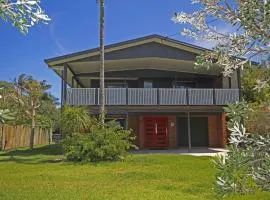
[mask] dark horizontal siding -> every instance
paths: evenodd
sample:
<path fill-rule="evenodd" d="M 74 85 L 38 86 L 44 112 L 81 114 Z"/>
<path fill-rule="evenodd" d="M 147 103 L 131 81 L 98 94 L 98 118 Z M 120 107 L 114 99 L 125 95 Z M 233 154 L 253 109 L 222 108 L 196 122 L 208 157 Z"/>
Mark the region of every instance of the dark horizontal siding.
<path fill-rule="evenodd" d="M 145 44 L 136 46 L 125 49 L 120 50 L 111 52 L 105 54 L 105 60 L 113 60 L 126 59 L 137 58 L 156 57 L 162 58 L 177 59 L 182 60 L 195 61 L 196 57 L 196 54 L 183 50 L 160 44 L 155 42 Z M 76 60 L 76 62 L 85 61 L 99 61 L 100 57 L 98 56 L 94 56 L 89 58 L 78 60 Z"/>

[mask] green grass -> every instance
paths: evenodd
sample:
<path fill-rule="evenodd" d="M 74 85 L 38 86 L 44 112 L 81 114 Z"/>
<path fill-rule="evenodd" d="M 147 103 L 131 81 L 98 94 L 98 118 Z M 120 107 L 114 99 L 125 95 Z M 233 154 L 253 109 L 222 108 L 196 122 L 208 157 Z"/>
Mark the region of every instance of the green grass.
<path fill-rule="evenodd" d="M 206 200 L 217 199 L 212 189 L 213 188 L 215 171 L 209 157 L 197 157 L 173 155 L 130 155 L 125 162 L 112 162 L 100 163 L 96 165 L 90 164 L 73 164 L 64 162 L 60 152 L 56 146 L 38 148 L 33 151 L 27 150 L 21 150 L 5 152 L 0 152 L 0 199 L 10 200 L 23 199 L 66 199 L 93 199 L 97 200 L 112 199 L 119 200 L 126 199 L 131 200 L 135 199 L 164 200 L 171 199 L 194 200 Z M 270 193 L 259 193 L 247 196 L 234 196 L 225 199 L 237 200 L 270 199 Z"/>

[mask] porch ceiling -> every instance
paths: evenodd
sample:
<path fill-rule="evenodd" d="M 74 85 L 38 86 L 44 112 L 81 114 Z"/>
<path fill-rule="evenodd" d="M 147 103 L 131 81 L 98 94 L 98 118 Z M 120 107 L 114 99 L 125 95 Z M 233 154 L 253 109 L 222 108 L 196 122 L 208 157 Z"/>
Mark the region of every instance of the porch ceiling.
<path fill-rule="evenodd" d="M 145 69 L 159 69 L 172 71 L 185 72 L 191 72 L 195 73 L 195 71 L 193 67 L 194 63 L 194 62 L 191 61 L 179 60 L 160 58 L 138 58 L 136 59 L 129 59 L 113 60 L 109 60 L 105 61 L 105 71 L 120 71 L 124 70 Z M 99 61 L 92 61 L 90 62 L 78 62 L 69 64 L 70 68 L 76 73 L 74 74 L 88 73 L 99 72 Z"/>
<path fill-rule="evenodd" d="M 120 71 L 132 70 L 141 69 L 149 69 L 179 72 L 195 74 L 208 75 L 216 75 L 220 72 L 216 71 L 213 71 L 201 69 L 194 69 L 194 61 L 181 60 L 162 58 L 151 57 L 149 58 L 123 59 L 117 60 L 105 60 L 105 72 Z M 72 83 L 72 76 L 80 75 L 80 76 L 81 77 L 77 76 L 78 81 L 81 82 L 81 85 L 85 85 L 85 84 L 89 78 L 87 75 L 99 72 L 99 61 L 88 61 L 84 62 L 73 62 L 68 64 L 69 68 L 68 73 L 68 79 L 67 81 L 70 86 Z M 52 68 L 61 78 L 63 78 L 61 70 L 64 66 L 56 66 Z M 81 76 L 84 75 L 82 78 Z"/>

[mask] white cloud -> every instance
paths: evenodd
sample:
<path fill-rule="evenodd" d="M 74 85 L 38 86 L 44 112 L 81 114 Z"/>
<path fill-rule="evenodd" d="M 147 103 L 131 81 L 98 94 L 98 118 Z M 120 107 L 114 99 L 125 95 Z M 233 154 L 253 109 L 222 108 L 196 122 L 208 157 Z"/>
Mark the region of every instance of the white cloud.
<path fill-rule="evenodd" d="M 54 20 L 51 24 L 50 22 L 49 29 L 50 35 L 55 44 L 56 48 L 54 52 L 57 56 L 69 53 L 69 50 L 66 48 L 64 46 L 60 41 L 61 40 L 57 37 L 55 27 L 55 22 Z"/>

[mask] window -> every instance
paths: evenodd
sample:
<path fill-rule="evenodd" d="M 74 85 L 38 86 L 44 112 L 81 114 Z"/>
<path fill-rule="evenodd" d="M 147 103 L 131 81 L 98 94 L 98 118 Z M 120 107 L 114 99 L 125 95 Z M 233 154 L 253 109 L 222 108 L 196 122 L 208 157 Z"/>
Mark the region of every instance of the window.
<path fill-rule="evenodd" d="M 175 81 L 173 84 L 173 88 L 194 88 L 195 87 L 195 83 L 191 81 Z"/>
<path fill-rule="evenodd" d="M 124 82 L 118 82 L 106 81 L 105 83 L 105 87 L 108 88 L 127 88 L 128 86 L 128 84 Z"/>
<path fill-rule="evenodd" d="M 145 80 L 144 83 L 144 88 L 153 88 L 153 81 L 147 80 Z"/>

